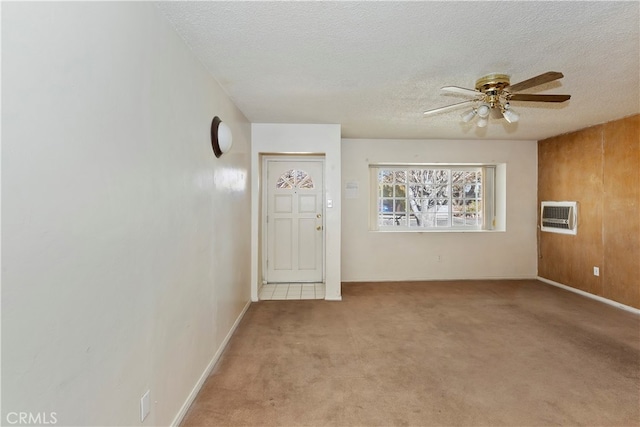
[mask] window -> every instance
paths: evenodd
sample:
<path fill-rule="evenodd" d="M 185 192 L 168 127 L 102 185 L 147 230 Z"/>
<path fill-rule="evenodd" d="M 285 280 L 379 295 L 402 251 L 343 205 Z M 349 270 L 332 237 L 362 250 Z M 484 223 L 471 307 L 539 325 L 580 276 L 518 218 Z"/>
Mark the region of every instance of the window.
<path fill-rule="evenodd" d="M 377 165 L 372 167 L 372 186 L 375 190 L 376 194 L 372 225 L 377 230 L 421 231 L 434 230 L 478 230 L 489 229 L 493 219 L 493 187 L 495 166 L 441 165 L 403 165 L 385 166 Z"/>
<path fill-rule="evenodd" d="M 305 171 L 301 170 L 289 170 L 280 176 L 276 184 L 276 188 L 281 189 L 291 189 L 295 188 L 310 189 L 314 189 L 314 184 L 312 178 Z"/>

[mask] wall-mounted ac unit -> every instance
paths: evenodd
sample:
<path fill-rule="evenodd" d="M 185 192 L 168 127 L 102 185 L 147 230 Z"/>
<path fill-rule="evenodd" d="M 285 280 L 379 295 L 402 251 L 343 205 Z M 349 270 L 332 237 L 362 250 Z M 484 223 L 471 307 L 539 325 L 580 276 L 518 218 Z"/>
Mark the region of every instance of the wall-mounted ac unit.
<path fill-rule="evenodd" d="M 578 222 L 577 201 L 543 201 L 541 204 L 541 231 L 568 234 L 576 235 Z"/>

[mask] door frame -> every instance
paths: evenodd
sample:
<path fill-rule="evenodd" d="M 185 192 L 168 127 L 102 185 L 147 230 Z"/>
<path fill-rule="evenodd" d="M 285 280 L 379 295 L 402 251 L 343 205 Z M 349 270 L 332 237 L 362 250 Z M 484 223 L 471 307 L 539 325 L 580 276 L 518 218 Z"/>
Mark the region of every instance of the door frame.
<path fill-rule="evenodd" d="M 268 172 L 267 164 L 272 161 L 301 162 L 309 161 L 320 162 L 322 166 L 321 198 L 322 204 L 322 247 L 321 256 L 322 260 L 321 273 L 321 279 L 324 284 L 326 280 L 326 205 L 325 200 L 326 186 L 325 155 L 321 154 L 263 154 L 261 157 L 260 188 L 260 248 L 260 282 L 262 286 L 267 283 L 268 230 L 267 222 L 268 204 L 268 190 L 267 185 L 268 179 L 267 170 Z"/>

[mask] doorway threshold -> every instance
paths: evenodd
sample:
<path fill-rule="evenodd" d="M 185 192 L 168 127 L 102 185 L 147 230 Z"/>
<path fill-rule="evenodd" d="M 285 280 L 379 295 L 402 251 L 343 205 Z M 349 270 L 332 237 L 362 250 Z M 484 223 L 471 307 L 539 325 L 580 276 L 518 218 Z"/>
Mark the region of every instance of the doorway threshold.
<path fill-rule="evenodd" d="M 259 291 L 259 300 L 303 300 L 324 299 L 326 289 L 324 283 L 279 283 L 277 284 L 266 284 L 261 287 Z"/>

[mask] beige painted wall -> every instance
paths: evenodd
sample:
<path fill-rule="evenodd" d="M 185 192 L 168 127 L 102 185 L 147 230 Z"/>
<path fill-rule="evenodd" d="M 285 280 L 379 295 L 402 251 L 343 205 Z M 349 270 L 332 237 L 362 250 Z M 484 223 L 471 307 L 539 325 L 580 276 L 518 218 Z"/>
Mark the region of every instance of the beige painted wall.
<path fill-rule="evenodd" d="M 578 232 L 576 236 L 540 232 L 540 257 L 538 263 L 539 276 L 599 296 L 636 308 L 640 308 L 640 165 L 640 115 L 630 117 L 540 141 L 538 150 L 539 166 L 538 200 L 575 200 L 579 202 Z M 600 275 L 596 277 L 592 274 L 594 265 L 600 268 Z"/>
<path fill-rule="evenodd" d="M 191 53 L 153 4 L 141 2 L 4 3 L 2 10 L 2 426 L 9 412 L 29 412 L 52 424 L 51 412 L 59 425 L 141 425 L 139 403 L 144 391 L 150 390 L 151 411 L 143 425 L 169 425 L 174 422 L 250 299 L 249 275 L 250 269 L 250 124 Z M 231 126 L 235 140 L 231 152 L 216 160 L 210 147 L 209 130 L 213 115 L 218 115 Z"/>
<path fill-rule="evenodd" d="M 376 140 L 342 139 L 342 282 L 357 281 L 477 279 L 486 278 L 532 278 L 536 276 L 536 223 L 537 147 L 535 141 L 466 141 L 444 140 Z M 369 232 L 369 163 L 506 163 L 506 232 L 426 232 L 420 233 L 404 232 Z M 346 198 L 344 190 L 347 183 L 358 183 L 358 198 Z"/>

